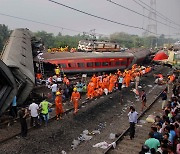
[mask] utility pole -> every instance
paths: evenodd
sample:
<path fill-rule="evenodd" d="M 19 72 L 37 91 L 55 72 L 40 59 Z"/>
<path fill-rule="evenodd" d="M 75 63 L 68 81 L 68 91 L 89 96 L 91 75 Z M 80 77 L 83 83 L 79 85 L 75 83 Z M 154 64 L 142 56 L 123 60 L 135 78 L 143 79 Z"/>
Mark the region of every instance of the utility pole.
<path fill-rule="evenodd" d="M 149 16 L 149 24 L 147 26 L 147 36 L 155 36 L 156 38 L 156 48 L 157 46 L 157 28 L 156 13 L 156 0 L 150 0 L 150 7 L 152 8 L 149 13 L 148 18 Z M 151 40 L 151 47 L 153 47 L 153 40 Z"/>
<path fill-rule="evenodd" d="M 95 30 L 97 29 L 93 29 L 91 30 L 90 31 L 90 36 L 91 36 L 93 40 L 97 38 L 96 37 Z"/>

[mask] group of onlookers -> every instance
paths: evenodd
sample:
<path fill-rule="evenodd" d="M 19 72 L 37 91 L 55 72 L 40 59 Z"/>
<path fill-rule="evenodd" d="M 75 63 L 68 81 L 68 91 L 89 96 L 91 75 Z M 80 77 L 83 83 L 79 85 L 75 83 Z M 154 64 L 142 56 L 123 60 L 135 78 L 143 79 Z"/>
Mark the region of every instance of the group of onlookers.
<path fill-rule="evenodd" d="M 168 89 L 169 88 L 165 89 L 161 95 L 162 101 L 162 116 L 156 116 L 155 118 L 155 122 L 151 125 L 151 130 L 148 135 L 149 137 L 145 142 L 145 143 L 142 147 L 142 151 L 139 153 L 142 154 L 148 153 L 153 154 L 180 154 L 180 105 L 180 101 L 179 103 L 180 97 L 180 84 L 176 79 L 173 84 L 173 93 L 169 101 L 168 98 Z"/>

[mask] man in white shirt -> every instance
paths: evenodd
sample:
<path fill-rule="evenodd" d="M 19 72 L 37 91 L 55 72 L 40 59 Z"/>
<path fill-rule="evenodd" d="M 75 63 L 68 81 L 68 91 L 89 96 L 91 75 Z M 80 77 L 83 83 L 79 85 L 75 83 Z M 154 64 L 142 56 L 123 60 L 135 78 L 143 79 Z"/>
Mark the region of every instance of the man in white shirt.
<path fill-rule="evenodd" d="M 130 126 L 130 131 L 129 129 L 130 133 L 130 139 L 132 140 L 134 138 L 135 132 L 135 125 L 137 122 L 138 117 L 138 113 L 136 112 L 134 107 L 132 106 L 130 106 L 130 112 L 128 114 Z"/>
<path fill-rule="evenodd" d="M 140 81 L 140 75 L 138 73 L 135 78 L 135 89 L 138 90 L 138 86 Z"/>
<path fill-rule="evenodd" d="M 52 96 L 52 100 L 54 103 L 55 99 L 57 90 L 57 85 L 54 81 L 52 87 L 51 85 Z"/>
<path fill-rule="evenodd" d="M 40 124 L 38 124 L 38 112 L 39 108 L 38 104 L 37 104 L 33 102 L 34 103 L 30 104 L 29 109 L 31 117 L 30 124 L 31 128 L 32 127 L 34 126 L 34 122 L 36 127 Z"/>

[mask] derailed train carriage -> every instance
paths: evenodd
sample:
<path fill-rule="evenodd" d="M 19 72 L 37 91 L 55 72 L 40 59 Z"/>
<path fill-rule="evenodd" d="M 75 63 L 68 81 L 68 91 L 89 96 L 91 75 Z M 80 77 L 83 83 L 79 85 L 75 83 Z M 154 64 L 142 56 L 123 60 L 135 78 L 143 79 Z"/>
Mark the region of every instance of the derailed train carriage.
<path fill-rule="evenodd" d="M 35 83 L 34 71 L 33 60 L 33 50 L 36 51 L 36 43 L 35 39 L 32 34 L 28 29 L 15 29 L 10 36 L 10 37 L 5 46 L 1 55 L 0 66 L 0 73 L 1 71 L 0 80 L 0 115 L 10 106 L 12 101 L 15 96 L 17 96 L 17 105 L 19 105 L 23 104 L 29 95 L 29 94 L 33 88 Z"/>
<path fill-rule="evenodd" d="M 37 51 L 41 50 L 43 45 L 40 41 L 35 38 L 31 32 L 27 29 L 15 29 L 12 33 L 2 53 L 0 63 L 0 115 L 10 106 L 14 96 L 17 96 L 17 104 L 20 105 L 24 103 L 33 88 L 35 83 L 34 68 L 41 61 L 45 63 L 49 63 L 59 65 L 65 73 L 89 72 L 93 72 L 112 71 L 118 69 L 125 69 L 132 66 L 135 63 L 140 63 L 144 61 L 150 53 L 150 50 L 141 49 L 137 49 L 124 52 L 76 52 L 72 53 L 68 52 L 56 53 L 44 53 L 41 60 L 37 58 L 38 53 Z M 53 70 L 54 65 L 50 65 L 51 69 Z M 34 60 L 34 64 L 33 61 L 33 57 L 37 57 Z M 118 46 L 114 46 L 115 48 L 119 48 Z"/>
<path fill-rule="evenodd" d="M 151 53 L 150 50 L 144 49 L 133 49 L 128 51 L 122 52 L 76 52 L 72 53 L 68 52 L 45 53 L 41 56 L 43 62 L 45 63 L 49 63 L 59 65 L 63 72 L 66 73 L 87 73 L 98 72 L 109 71 L 113 71 L 117 69 L 121 69 L 121 70 L 129 68 L 135 63 L 139 64 L 143 62 Z M 35 60 L 38 62 L 38 59 Z"/>

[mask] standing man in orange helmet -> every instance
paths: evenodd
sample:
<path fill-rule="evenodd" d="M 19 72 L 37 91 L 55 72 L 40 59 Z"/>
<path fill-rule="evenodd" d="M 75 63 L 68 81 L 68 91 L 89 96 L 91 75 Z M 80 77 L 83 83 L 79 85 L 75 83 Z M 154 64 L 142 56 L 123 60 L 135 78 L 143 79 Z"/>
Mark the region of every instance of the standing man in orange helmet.
<path fill-rule="evenodd" d="M 62 119 L 62 114 L 64 113 L 62 103 L 62 97 L 61 92 L 57 91 L 56 94 L 55 102 L 56 108 L 56 118 L 57 120 Z"/>
<path fill-rule="evenodd" d="M 78 102 L 80 98 L 80 93 L 78 92 L 76 86 L 73 90 L 73 92 L 71 96 L 71 102 L 73 102 L 74 108 L 74 113 L 75 115 L 78 111 Z"/>

